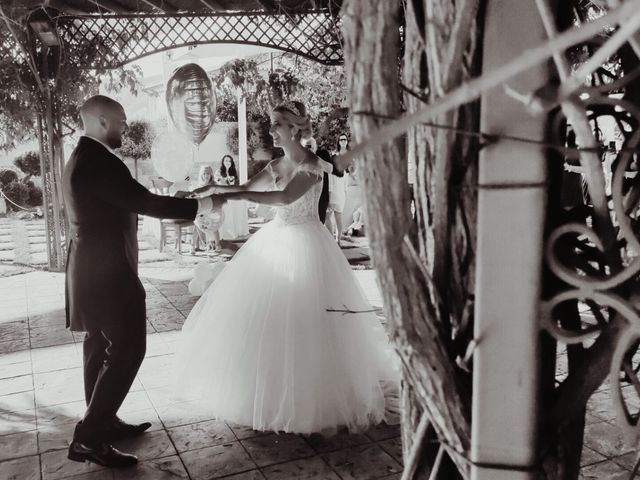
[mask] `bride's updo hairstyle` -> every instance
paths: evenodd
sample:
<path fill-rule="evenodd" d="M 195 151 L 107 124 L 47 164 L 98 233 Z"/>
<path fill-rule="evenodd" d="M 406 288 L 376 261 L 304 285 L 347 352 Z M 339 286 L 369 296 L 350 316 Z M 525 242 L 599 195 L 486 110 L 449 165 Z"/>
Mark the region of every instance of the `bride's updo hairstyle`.
<path fill-rule="evenodd" d="M 303 139 L 309 139 L 312 135 L 312 128 L 311 121 L 308 115 L 304 104 L 298 101 L 286 101 L 276 106 L 273 111 L 282 114 L 289 122 L 291 126 L 299 127 L 299 129 L 294 138 L 295 140 L 299 141 Z"/>

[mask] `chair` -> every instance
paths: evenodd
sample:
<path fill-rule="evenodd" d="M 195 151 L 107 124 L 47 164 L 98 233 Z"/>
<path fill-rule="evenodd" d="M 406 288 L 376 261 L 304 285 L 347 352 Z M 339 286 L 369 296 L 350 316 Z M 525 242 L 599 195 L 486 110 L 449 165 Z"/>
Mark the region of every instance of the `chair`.
<path fill-rule="evenodd" d="M 167 237 L 168 230 L 174 230 L 176 252 L 181 253 L 182 238 L 183 232 L 186 234 L 192 233 L 192 243 L 193 241 L 193 230 L 194 226 L 193 221 L 188 220 L 168 219 L 162 219 L 160 222 L 160 232 L 159 251 L 163 252 Z M 169 188 L 174 183 L 161 177 L 151 178 L 154 192 L 160 195 L 169 195 Z"/>
<path fill-rule="evenodd" d="M 160 195 L 169 195 L 169 189 L 174 183 L 161 177 L 154 177 L 156 178 L 151 178 L 153 192 Z"/>
<path fill-rule="evenodd" d="M 168 219 L 162 219 L 160 222 L 160 234 L 159 251 L 163 252 L 168 230 L 173 229 L 174 231 L 175 243 L 175 247 L 178 253 L 181 253 L 181 249 L 183 230 L 186 235 L 187 234 L 191 233 L 192 237 L 191 241 L 193 242 L 193 231 L 194 225 L 193 221 L 188 220 Z"/>

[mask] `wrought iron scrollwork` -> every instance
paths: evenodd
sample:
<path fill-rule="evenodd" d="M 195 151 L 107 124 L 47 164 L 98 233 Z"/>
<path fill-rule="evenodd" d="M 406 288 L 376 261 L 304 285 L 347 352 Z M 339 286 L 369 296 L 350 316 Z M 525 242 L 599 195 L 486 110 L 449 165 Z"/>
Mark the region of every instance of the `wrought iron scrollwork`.
<path fill-rule="evenodd" d="M 606 232 L 599 231 L 592 217 L 586 216 L 584 223 L 571 222 L 557 227 L 548 238 L 545 255 L 548 268 L 569 287 L 542 303 L 542 327 L 558 341 L 565 344 L 590 343 L 598 337 L 614 315 L 625 320 L 625 326 L 614 347 L 608 378 L 617 421 L 629 442 L 637 442 L 640 437 L 640 427 L 638 423 L 638 411 L 640 407 L 640 381 L 637 376 L 636 353 L 640 344 L 640 203 L 640 173 L 636 164 L 640 138 L 640 108 L 622 95 L 603 95 L 606 87 L 600 86 L 583 91 L 579 101 L 595 126 L 602 117 L 611 116 L 623 140 L 619 150 L 603 147 L 601 153 L 610 157 L 602 165 L 610 170 L 604 174 L 611 178 L 608 211 L 615 233 L 615 238 L 606 238 Z M 593 314 L 593 320 L 587 320 L 583 314 L 579 327 L 573 330 L 563 328 L 554 316 L 554 310 L 563 302 L 583 302 Z M 623 89 L 636 79 L 637 75 L 629 75 L 628 82 L 622 77 L 614 82 L 616 89 Z"/>

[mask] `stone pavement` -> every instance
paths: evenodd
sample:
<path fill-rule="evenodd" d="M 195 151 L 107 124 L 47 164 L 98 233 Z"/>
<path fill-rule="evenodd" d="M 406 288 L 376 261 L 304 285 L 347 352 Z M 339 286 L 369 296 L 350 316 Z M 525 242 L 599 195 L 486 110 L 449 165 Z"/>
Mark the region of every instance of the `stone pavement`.
<path fill-rule="evenodd" d="M 170 254 L 157 257 L 157 251 L 141 242 L 143 261 L 139 269 L 147 294 L 148 318 L 148 352 L 132 390 L 121 410 L 122 417 L 129 422 L 153 421 L 153 429 L 137 440 L 120 443 L 123 449 L 137 453 L 142 461 L 137 468 L 118 472 L 66 460 L 66 451 L 73 427 L 84 409 L 81 373 L 81 336 L 64 329 L 64 291 L 62 274 L 38 271 L 0 278 L 0 472 L 0 479 L 41 480 L 71 478 L 78 480 L 121 479 L 202 479 L 225 478 L 241 480 L 265 479 L 399 479 L 401 471 L 401 443 L 398 427 L 379 426 L 361 434 L 342 433 L 334 438 L 256 432 L 245 428 L 214 421 L 188 403 L 176 401 L 168 388 L 168 374 L 177 333 L 197 298 L 190 296 L 187 289 L 194 263 L 209 257 Z M 608 387 L 604 385 L 593 396 L 588 405 L 587 425 L 582 462 L 584 479 L 607 479 L 628 478 L 635 459 L 635 451 L 625 444 L 615 424 Z M 38 245 L 44 245 L 44 231 L 38 221 L 23 224 L 23 230 L 7 219 L 0 219 L 0 262 L 21 258 L 38 259 Z M 372 270 L 354 270 L 372 305 L 381 309 L 381 300 Z M 362 251 L 352 254 L 352 259 L 366 258 L 363 244 L 355 244 Z M 18 233 L 28 240 L 20 246 Z"/>
<path fill-rule="evenodd" d="M 360 434 L 341 433 L 333 438 L 259 432 L 213 420 L 188 402 L 176 400 L 168 386 L 168 373 L 178 330 L 197 298 L 188 295 L 187 282 L 193 266 L 177 267 L 168 263 L 141 265 L 141 274 L 148 297 L 148 351 L 138 377 L 120 412 L 125 420 L 130 422 L 153 421 L 153 429 L 134 441 L 119 442 L 119 446 L 138 455 L 141 461 L 137 468 L 119 471 L 104 469 L 96 465 L 71 462 L 66 459 L 66 450 L 74 425 L 84 410 L 81 369 L 81 336 L 64 329 L 64 299 L 63 274 L 35 272 L 0 279 L 0 302 L 3 307 L 0 316 L 0 478 L 25 480 L 70 478 L 79 480 L 118 479 L 288 479 L 293 478 L 326 479 L 398 479 L 401 471 L 401 447 L 398 427 L 380 426 Z M 380 299 L 371 270 L 361 270 L 355 272 L 374 305 L 380 307 Z"/>
<path fill-rule="evenodd" d="M 0 277 L 8 276 L 27 272 L 34 268 L 45 268 L 47 264 L 46 237 L 46 231 L 44 219 L 19 220 L 14 216 L 0 218 Z M 183 255 L 178 255 L 173 249 L 173 232 L 169 232 L 169 238 L 164 252 L 159 252 L 157 246 L 157 239 L 145 235 L 144 223 L 147 219 L 143 216 L 139 225 L 139 260 L 140 264 L 167 262 L 171 264 L 192 264 L 208 258 L 218 258 L 224 260 L 230 258 L 239 247 L 243 241 L 225 242 L 226 248 L 219 254 L 212 252 L 199 252 L 195 255 L 189 255 L 190 246 L 184 243 L 182 247 Z M 368 263 L 369 259 L 367 238 L 355 237 L 343 242 L 343 250 L 350 263 L 355 264 Z M 252 219 L 249 230 L 253 232 L 262 226 L 258 219 Z"/>

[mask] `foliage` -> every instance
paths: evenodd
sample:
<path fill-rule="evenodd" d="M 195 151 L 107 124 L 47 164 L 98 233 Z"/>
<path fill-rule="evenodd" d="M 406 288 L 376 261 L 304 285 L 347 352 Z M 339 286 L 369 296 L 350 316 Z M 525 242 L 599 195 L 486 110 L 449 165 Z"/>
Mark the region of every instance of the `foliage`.
<path fill-rule="evenodd" d="M 19 177 L 17 173 L 13 170 L 9 169 L 2 169 L 4 170 L 0 170 L 0 187 L 4 187 L 10 183 L 17 181 L 18 181 Z"/>
<path fill-rule="evenodd" d="M 347 109 L 343 108 L 346 101 L 346 77 L 343 67 L 327 66 L 304 59 L 297 58 L 293 55 L 288 54 L 281 57 L 280 62 L 290 68 L 292 72 L 301 79 L 297 89 L 297 97 L 306 107 L 313 124 L 313 128 L 319 148 L 323 148 L 329 151 L 334 151 L 338 143 L 339 134 L 347 133 L 350 137 L 350 132 L 347 121 Z"/>
<path fill-rule="evenodd" d="M 220 122 L 237 122 L 238 118 L 237 111 L 237 102 L 236 98 L 227 95 L 223 95 L 217 94 L 217 100 L 218 98 L 216 109 L 216 120 Z"/>
<path fill-rule="evenodd" d="M 24 207 L 26 206 L 29 198 L 29 187 L 25 184 L 17 180 L 2 186 L 3 193 L 12 201 L 6 203 L 9 210 L 15 211 L 19 211 L 19 208 L 15 206 L 11 203 L 12 202 Z"/>
<path fill-rule="evenodd" d="M 338 136 L 343 133 L 349 133 L 347 118 L 348 111 L 343 106 L 345 99 L 345 75 L 342 67 L 324 66 L 289 53 L 280 56 L 273 71 L 265 74 L 259 71 L 257 63 L 251 60 L 235 60 L 223 65 L 214 80 L 218 101 L 218 109 L 217 114 L 219 121 L 237 121 L 237 112 L 235 88 L 240 86 L 247 97 L 247 120 L 256 124 L 256 130 L 263 147 L 267 150 L 271 149 L 274 156 L 280 154 L 280 149 L 273 149 L 272 140 L 268 132 L 270 124 L 269 115 L 272 108 L 285 100 L 298 100 L 304 103 L 311 118 L 316 138 L 320 147 L 332 151 L 336 149 Z M 233 151 L 237 151 L 237 140 L 231 139 L 229 144 Z"/>
<path fill-rule="evenodd" d="M 284 68 L 280 67 L 269 73 L 267 82 L 263 80 L 256 85 L 256 94 L 263 110 L 268 111 L 284 101 L 295 98 L 297 93 L 300 81 L 296 74 L 289 68 Z"/>
<path fill-rule="evenodd" d="M 26 28 L 22 27 L 25 17 L 18 17 L 10 23 L 18 39 L 10 32 L 5 21 L 0 22 L 0 104 L 3 108 L 0 112 L 0 149 L 8 150 L 13 148 L 20 142 L 35 138 L 37 113 L 45 113 L 46 102 L 27 60 L 17 41 L 26 46 L 27 42 Z M 104 38 L 96 34 L 72 55 L 67 55 L 58 70 L 57 78 L 47 81 L 56 98 L 55 105 L 60 113 L 63 126 L 62 135 L 72 134 L 79 127 L 79 107 L 84 99 L 99 92 L 101 86 L 108 92 L 126 88 L 135 93 L 139 85 L 141 70 L 137 67 L 129 67 L 110 70 L 87 70 L 77 68 L 79 57 L 92 57 L 104 43 Z M 53 71 L 56 62 L 50 62 Z M 125 32 L 122 38 L 128 38 Z M 34 56 L 39 59 L 39 53 Z"/>
<path fill-rule="evenodd" d="M 257 64 L 255 60 L 247 59 L 236 59 L 226 63 L 220 68 L 217 76 L 212 79 L 217 88 L 219 88 L 226 83 L 230 84 L 234 88 L 242 88 L 245 95 L 260 81 L 260 75 L 257 68 Z"/>
<path fill-rule="evenodd" d="M 261 147 L 262 143 L 258 134 L 253 126 L 247 124 L 247 154 L 249 159 L 253 159 L 253 155 L 257 149 Z M 239 152 L 239 130 L 237 126 L 233 126 L 227 130 L 226 142 L 228 149 L 236 154 Z"/>
<path fill-rule="evenodd" d="M 33 181 L 28 180 L 21 182 L 28 188 L 28 197 L 26 201 L 26 205 L 32 207 L 42 206 L 43 202 L 43 194 L 42 190 L 39 186 L 35 185 Z"/>
<path fill-rule="evenodd" d="M 142 121 L 132 121 L 123 136 L 122 142 L 122 146 L 115 151 L 122 156 L 136 160 L 142 160 L 150 158 L 153 138 L 153 131 L 148 122 Z"/>
<path fill-rule="evenodd" d="M 20 169 L 25 175 L 30 176 L 40 176 L 41 172 L 40 157 L 38 152 L 34 151 L 29 151 L 17 157 L 14 161 L 14 165 Z"/>

